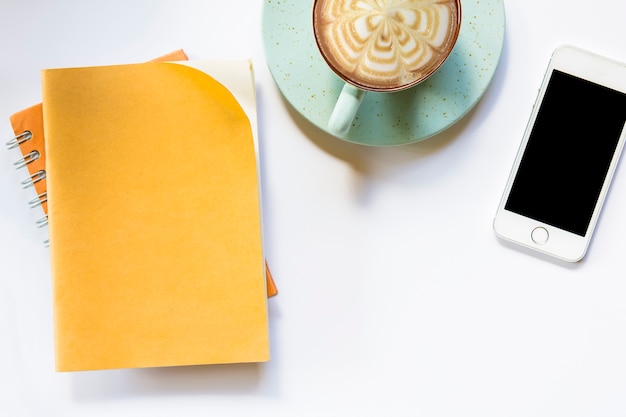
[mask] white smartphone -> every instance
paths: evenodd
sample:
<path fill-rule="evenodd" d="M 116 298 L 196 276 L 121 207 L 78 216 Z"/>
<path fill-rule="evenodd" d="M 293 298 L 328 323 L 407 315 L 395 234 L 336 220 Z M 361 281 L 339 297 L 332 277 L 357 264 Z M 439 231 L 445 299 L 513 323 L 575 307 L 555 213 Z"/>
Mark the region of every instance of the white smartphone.
<path fill-rule="evenodd" d="M 499 237 L 570 262 L 579 261 L 585 254 L 626 138 L 626 65 L 571 46 L 563 46 L 556 49 L 552 56 L 494 220 L 494 231 Z"/>

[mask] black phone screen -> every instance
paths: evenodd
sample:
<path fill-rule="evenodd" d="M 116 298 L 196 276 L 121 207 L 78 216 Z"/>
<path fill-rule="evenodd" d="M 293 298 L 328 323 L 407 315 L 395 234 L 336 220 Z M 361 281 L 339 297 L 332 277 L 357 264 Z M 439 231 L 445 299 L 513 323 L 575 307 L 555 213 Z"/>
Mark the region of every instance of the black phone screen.
<path fill-rule="evenodd" d="M 581 236 L 585 236 L 623 128 L 626 121 L 626 94 L 588 81 L 554 69 L 548 83 L 547 89 L 539 110 L 509 195 L 505 205 L 505 209 Z"/>

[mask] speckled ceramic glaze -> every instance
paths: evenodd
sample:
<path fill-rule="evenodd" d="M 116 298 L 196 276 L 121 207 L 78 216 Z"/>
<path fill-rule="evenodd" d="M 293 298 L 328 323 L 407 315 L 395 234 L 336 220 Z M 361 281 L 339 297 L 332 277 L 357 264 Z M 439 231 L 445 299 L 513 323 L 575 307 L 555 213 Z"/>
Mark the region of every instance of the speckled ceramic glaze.
<path fill-rule="evenodd" d="M 312 26 L 312 1 L 296 0 L 265 0 L 263 14 L 263 34 L 266 59 L 275 82 L 286 99 L 302 116 L 321 129 L 332 135 L 350 142 L 374 146 L 389 146 L 406 144 L 426 139 L 439 133 L 451 126 L 469 112 L 481 98 L 490 83 L 499 61 L 504 40 L 505 24 L 505 14 L 502 0 L 463 0 L 462 5 L 462 22 L 461 31 L 452 54 L 440 69 L 425 81 L 406 91 L 391 93 L 368 92 L 348 133 L 340 135 L 330 132 L 327 127 L 328 120 L 344 83 L 326 64 L 316 46 Z"/>

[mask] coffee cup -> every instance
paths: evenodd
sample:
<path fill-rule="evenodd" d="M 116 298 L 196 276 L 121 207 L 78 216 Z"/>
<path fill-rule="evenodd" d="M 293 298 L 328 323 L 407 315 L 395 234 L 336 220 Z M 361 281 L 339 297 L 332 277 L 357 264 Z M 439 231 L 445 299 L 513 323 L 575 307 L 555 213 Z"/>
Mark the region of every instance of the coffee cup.
<path fill-rule="evenodd" d="M 390 93 L 408 89 L 424 81 L 438 70 L 450 55 L 458 37 L 461 25 L 461 0 L 315 0 L 313 7 L 313 29 L 317 46 L 328 66 L 345 82 L 328 122 L 328 130 L 342 136 L 349 131 L 361 103 L 367 92 Z"/>

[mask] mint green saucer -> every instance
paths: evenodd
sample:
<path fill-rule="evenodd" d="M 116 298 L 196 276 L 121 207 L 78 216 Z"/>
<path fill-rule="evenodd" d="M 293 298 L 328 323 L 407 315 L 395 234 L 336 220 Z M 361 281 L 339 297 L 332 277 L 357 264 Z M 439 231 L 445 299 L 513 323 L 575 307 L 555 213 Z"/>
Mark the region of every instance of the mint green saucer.
<path fill-rule="evenodd" d="M 367 93 L 350 131 L 342 137 L 328 131 L 327 123 L 336 100 L 344 83 L 328 68 L 316 47 L 311 22 L 312 0 L 264 0 L 263 19 L 263 38 L 267 63 L 273 78 L 284 97 L 302 116 L 327 133 L 353 143 L 375 146 L 389 146 L 406 144 L 426 139 L 443 131 L 465 116 L 476 104 L 482 96 L 490 83 L 500 59 L 504 39 L 505 25 L 504 5 L 502 0 L 463 0 L 462 5 L 462 25 L 460 34 L 452 54 L 439 71 L 424 82 L 406 91 L 395 93 Z"/>

